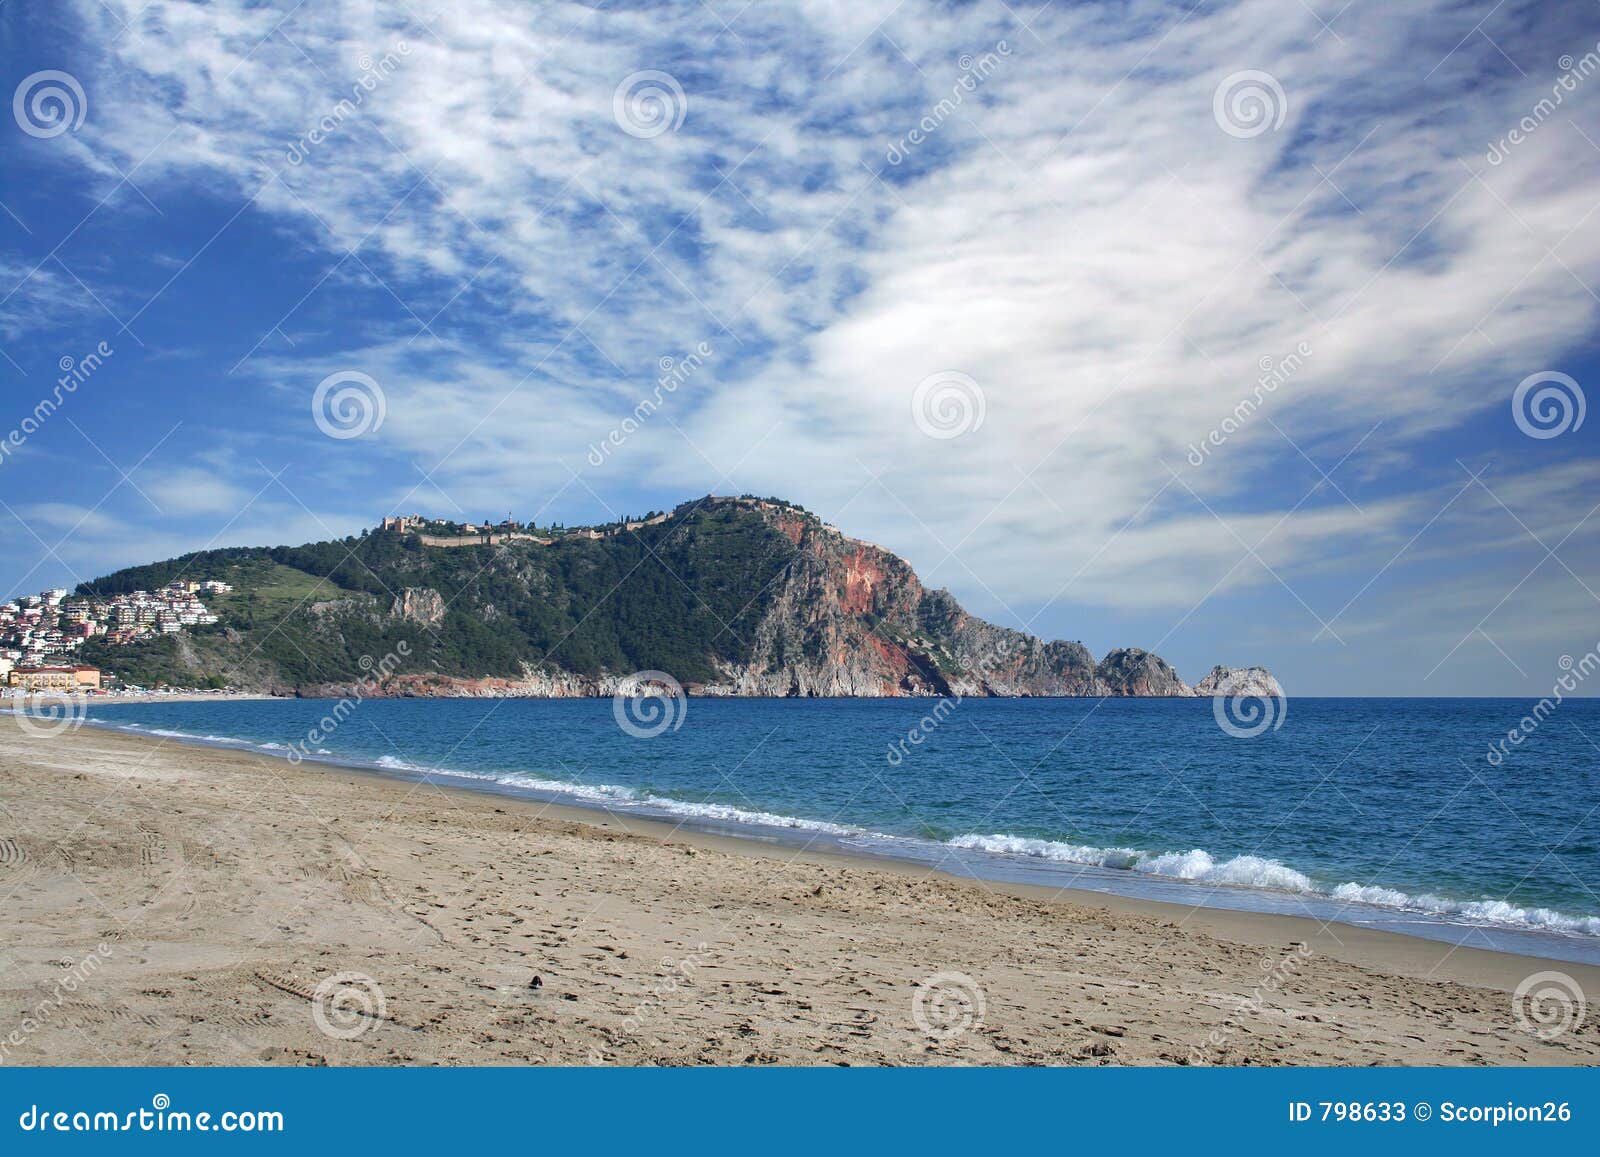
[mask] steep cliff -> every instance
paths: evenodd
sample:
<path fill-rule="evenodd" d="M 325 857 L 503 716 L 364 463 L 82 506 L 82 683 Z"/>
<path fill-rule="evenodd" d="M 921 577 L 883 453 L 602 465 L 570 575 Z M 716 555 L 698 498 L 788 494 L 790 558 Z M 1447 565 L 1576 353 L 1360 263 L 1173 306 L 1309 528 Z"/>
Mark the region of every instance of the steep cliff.
<path fill-rule="evenodd" d="M 222 624 L 186 637 L 181 649 L 167 639 L 96 651 L 95 660 L 135 682 L 220 683 L 312 694 L 344 693 L 359 683 L 365 695 L 612 695 L 621 679 L 639 670 L 665 671 L 693 694 L 743 696 L 1174 696 L 1257 693 L 1232 689 L 1228 669 L 1218 668 L 1193 690 L 1158 656 L 1136 648 L 1114 650 L 1098 663 L 1081 642 L 1049 642 L 969 616 L 946 591 L 925 589 L 906 561 L 880 547 L 848 537 L 797 506 L 775 500 L 708 498 L 682 505 L 664 519 L 554 538 L 455 548 L 426 545 L 414 534 L 379 531 L 339 542 L 267 549 L 206 552 L 115 574 L 79 588 L 87 594 L 156 586 L 177 576 L 227 579 L 236 591 L 215 601 Z M 1241 687 L 1277 686 L 1262 668 L 1249 668 Z"/>

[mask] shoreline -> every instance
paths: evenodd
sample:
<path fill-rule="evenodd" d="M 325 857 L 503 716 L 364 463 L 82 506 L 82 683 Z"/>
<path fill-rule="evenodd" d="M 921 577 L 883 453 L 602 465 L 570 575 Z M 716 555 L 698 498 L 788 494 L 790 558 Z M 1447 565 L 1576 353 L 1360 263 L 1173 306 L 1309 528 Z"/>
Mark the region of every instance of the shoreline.
<path fill-rule="evenodd" d="M 456 783 L 444 783 L 412 769 L 389 769 L 332 760 L 307 760 L 298 765 L 349 776 L 355 785 L 371 780 L 422 783 L 441 792 L 510 801 L 565 822 L 622 831 L 663 842 L 671 840 L 742 857 L 768 859 L 780 848 L 785 860 L 881 872 L 909 878 L 932 876 L 1042 903 L 1101 908 L 1109 913 L 1136 914 L 1195 928 L 1239 942 L 1262 947 L 1292 943 L 1316 943 L 1329 954 L 1349 963 L 1393 969 L 1427 965 L 1426 975 L 1480 983 L 1490 975 L 1508 992 L 1530 972 L 1555 965 L 1589 972 L 1584 990 L 1600 994 L 1600 965 L 1491 948 L 1444 943 L 1432 938 L 1354 924 L 1328 923 L 1311 916 L 1170 901 L 1097 890 L 970 876 L 885 855 L 814 846 L 824 841 L 812 837 L 797 848 L 784 841 L 752 833 L 733 835 L 700 829 L 687 819 L 676 821 L 574 802 L 532 800 L 513 792 Z M 1165 878 L 1178 885 L 1213 890 L 1229 887 Z M 270 753 L 244 749 L 239 754 L 270 762 L 277 758 Z M 175 739 L 180 744 L 229 749 L 200 739 Z M 1473 930 L 1462 926 L 1463 937 Z"/>
<path fill-rule="evenodd" d="M 787 861 L 881 873 L 909 879 L 934 878 L 1043 904 L 1099 909 L 1111 914 L 1144 916 L 1174 927 L 1191 927 L 1247 946 L 1272 947 L 1305 943 L 1342 962 L 1470 983 L 1489 983 L 1508 992 L 1531 972 L 1554 965 L 1584 973 L 1584 990 L 1600 993 L 1600 966 L 1487 948 L 1453 945 L 1389 930 L 1342 924 L 1327 925 L 1311 916 L 1194 905 L 1093 890 L 972 877 L 885 856 L 808 846 L 795 849 L 773 840 L 699 830 L 684 823 L 575 804 L 540 801 L 428 780 L 426 785 L 445 793 L 487 797 L 528 807 L 545 817 L 604 830 L 617 830 L 663 843 L 670 841 L 746 859 L 769 860 L 780 857 Z M 356 785 L 372 780 L 409 782 L 380 768 L 330 763 L 313 765 L 347 777 Z M 269 754 L 245 751 L 240 754 L 271 761 Z"/>
<path fill-rule="evenodd" d="M 585 796 L 583 785 L 551 780 L 524 786 L 484 773 L 366 760 L 324 752 L 288 762 L 354 771 L 400 782 L 426 782 L 450 791 L 463 791 L 571 809 L 575 822 L 601 815 L 657 822 L 671 829 L 750 843 L 829 853 L 847 862 L 933 872 L 949 878 L 981 881 L 984 885 L 1030 887 L 1042 894 L 1067 894 L 1089 903 L 1096 897 L 1142 902 L 1187 911 L 1197 910 L 1300 919 L 1451 946 L 1474 941 L 1474 949 L 1561 964 L 1600 966 L 1600 936 L 1541 924 L 1451 917 L 1448 911 L 1339 898 L 1334 890 L 1292 891 L 1254 883 L 1229 883 L 1134 871 L 1105 864 L 991 850 L 984 847 L 833 825 L 793 816 L 736 809 L 738 816 L 703 810 L 668 799 Z M 269 759 L 285 758 L 280 746 L 229 736 L 138 730 L 139 726 L 85 718 L 83 724 L 137 737 L 157 737 L 199 747 L 250 752 Z M 1420 898 L 1466 905 L 1428 894 Z"/>
<path fill-rule="evenodd" d="M 68 964 L 110 943 L 117 953 L 74 1006 L 74 1032 L 38 1032 L 5 1063 L 384 1063 L 747 1063 L 1298 1063 L 1600 1063 L 1600 1025 L 1590 1021 L 1548 1042 L 1520 1029 L 1509 993 L 1553 962 L 1293 916 L 1195 908 L 1099 893 L 969 880 L 917 866 L 684 830 L 667 822 L 402 779 L 358 768 L 294 766 L 255 751 L 174 743 L 95 727 L 43 738 L 0 727 L 0 752 L 16 770 L 0 784 L 0 814 L 27 816 L 26 831 L 0 834 L 0 873 L 13 896 L 16 944 L 0 986 L 0 1030 Z M 351 1040 L 329 1039 L 304 1012 L 319 980 L 350 970 L 381 980 L 395 1020 Z M 931 1042 L 913 1017 L 919 984 L 952 974 L 982 985 L 985 1027 Z M 130 1017 L 161 1030 L 153 1057 L 111 1030 Z M 266 1043 L 243 1053 L 216 1040 L 218 1026 L 239 1024 Z M 1585 992 L 1600 993 L 1600 967 L 1560 966 Z M 429 1038 L 432 1014 L 473 1031 Z M 514 1022 L 540 1038 L 535 1047 L 498 1021 Z M 84 1031 L 104 1054 L 83 1051 Z"/>
<path fill-rule="evenodd" d="M 26 691 L 7 688 L 0 692 L 0 706 L 21 702 L 48 702 L 81 703 L 85 705 L 135 703 L 161 703 L 271 700 L 291 697 L 259 692 L 186 690 L 180 691 L 106 691 L 65 693 L 57 690 Z"/>

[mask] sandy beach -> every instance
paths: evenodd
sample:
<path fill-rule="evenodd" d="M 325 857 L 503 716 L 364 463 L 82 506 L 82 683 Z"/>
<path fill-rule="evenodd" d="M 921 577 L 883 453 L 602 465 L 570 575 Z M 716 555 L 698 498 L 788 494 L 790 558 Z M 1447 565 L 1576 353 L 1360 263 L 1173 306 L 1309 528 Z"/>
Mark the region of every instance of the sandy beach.
<path fill-rule="evenodd" d="M 71 707 L 85 708 L 98 704 L 127 703 L 166 703 L 263 700 L 275 697 L 264 693 L 241 691 L 167 690 L 158 691 L 144 690 L 135 691 L 121 690 L 70 694 L 53 691 L 28 691 L 8 690 L 0 694 L 0 708 L 15 708 L 25 703 L 40 705 L 61 704 Z"/>
<path fill-rule="evenodd" d="M 6 932 L 0 951 L 0 1060 L 5 1064 L 867 1064 L 1320 1064 L 1568 1065 L 1600 1062 L 1600 1017 L 1546 1040 L 1520 1022 L 1511 991 L 1529 975 L 1556 969 L 1600 996 L 1600 969 L 1463 948 L 1314 921 L 974 883 L 916 869 L 676 832 L 670 826 L 87 728 L 35 736 L 0 718 L 0 895 Z"/>

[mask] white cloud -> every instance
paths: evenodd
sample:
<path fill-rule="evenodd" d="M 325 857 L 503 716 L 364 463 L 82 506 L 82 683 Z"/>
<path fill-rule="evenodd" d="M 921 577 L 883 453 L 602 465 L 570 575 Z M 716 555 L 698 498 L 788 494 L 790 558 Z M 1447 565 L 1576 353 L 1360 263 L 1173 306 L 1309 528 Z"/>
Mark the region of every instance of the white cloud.
<path fill-rule="evenodd" d="M 154 181 L 207 182 L 280 218 L 289 237 L 340 265 L 329 286 L 356 276 L 405 303 L 395 327 L 319 351 L 384 383 L 389 418 L 369 448 L 420 465 L 413 504 L 503 510 L 507 493 L 544 499 L 580 473 L 602 495 L 744 489 L 791 495 L 1003 602 L 1040 603 L 1070 585 L 1073 599 L 1112 606 L 1185 608 L 1212 584 L 1273 583 L 1262 565 L 1231 566 L 1263 535 L 1262 558 L 1281 573 L 1402 543 L 1427 515 L 1438 479 L 1408 476 L 1423 437 L 1459 425 L 1593 333 L 1600 254 L 1594 202 L 1600 156 L 1564 117 L 1595 119 L 1597 81 L 1498 167 L 1481 156 L 1549 85 L 1555 53 L 1593 47 L 1580 22 L 1530 27 L 1531 7 L 1507 6 L 1496 25 L 1527 79 L 1470 30 L 1478 17 L 1450 3 L 1349 7 L 1326 33 L 1309 11 L 1260 0 L 1217 7 L 1050 5 L 1020 23 L 999 4 L 931 11 L 887 4 L 759 4 L 724 30 L 702 5 L 625 12 L 467 0 L 396 18 L 358 0 L 275 13 L 236 1 L 201 7 L 173 0 L 81 4 L 106 53 L 87 148 Z M 657 361 L 703 339 L 717 347 L 714 369 L 692 383 L 598 470 L 584 456 L 649 390 Z M 988 402 L 982 430 L 948 442 L 923 437 L 909 414 L 915 383 L 941 369 L 971 374 Z M 673 72 L 688 96 L 683 128 L 650 140 L 628 135 L 612 121 L 613 89 L 640 68 Z M 1288 99 L 1284 127 L 1246 140 L 1226 134 L 1213 119 L 1213 93 L 1226 76 L 1250 68 L 1272 73 Z M 1199 470 L 1183 457 L 1249 393 L 1263 357 L 1281 359 L 1306 342 L 1306 364 Z M 998 63 L 899 167 L 885 153 L 954 89 L 964 53 Z M 1301 448 L 1327 466 L 1366 437 L 1344 474 L 1378 491 L 1358 512 L 1327 486 L 1310 496 Z M 322 375 L 272 342 L 238 369 L 297 391 Z M 394 63 L 348 115 L 333 112 L 372 60 Z M 328 114 L 339 122 L 293 166 L 285 152 Z M 283 320 L 286 332 L 317 329 L 312 308 Z"/>

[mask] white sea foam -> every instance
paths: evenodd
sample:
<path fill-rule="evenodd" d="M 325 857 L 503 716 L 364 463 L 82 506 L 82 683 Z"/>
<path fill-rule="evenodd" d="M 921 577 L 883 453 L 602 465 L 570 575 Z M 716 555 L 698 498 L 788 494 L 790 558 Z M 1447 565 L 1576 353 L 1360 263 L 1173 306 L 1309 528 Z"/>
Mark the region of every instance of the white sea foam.
<path fill-rule="evenodd" d="M 1114 868 L 1133 868 L 1144 854 L 1134 849 L 1117 847 L 1103 848 L 1007 835 L 963 835 L 948 841 L 952 846 L 982 851 L 1031 856 L 1063 862 Z"/>
<path fill-rule="evenodd" d="M 250 742 L 232 737 L 206 734 L 196 734 L 179 730 L 151 728 L 147 733 L 153 735 L 168 738 L 186 739 L 208 743 L 244 746 L 251 746 Z"/>
<path fill-rule="evenodd" d="M 867 835 L 864 829 L 718 803 L 685 801 L 639 791 L 619 785 L 601 784 L 591 785 L 544 779 L 526 774 L 514 773 L 491 777 L 468 775 L 464 778 L 489 778 L 502 785 L 557 794 L 585 802 L 625 807 L 631 810 L 650 811 L 727 823 L 805 830 L 840 836 Z"/>
<path fill-rule="evenodd" d="M 1525 908 L 1503 900 L 1457 901 L 1430 894 L 1412 895 L 1389 888 L 1348 883 L 1333 888 L 1329 894 L 1336 899 L 1415 911 L 1446 918 L 1457 918 L 1466 922 L 1480 922 L 1600 935 L 1600 918 L 1573 916 L 1543 907 Z"/>
<path fill-rule="evenodd" d="M 1525 908 L 1500 900 L 1455 901 L 1428 893 L 1412 894 L 1388 887 L 1349 883 L 1322 887 L 1305 874 L 1277 860 L 1246 854 L 1219 861 L 1204 849 L 1158 853 L 1122 846 L 1101 847 L 1002 834 L 964 834 L 947 841 L 949 846 L 988 853 L 1032 857 L 1055 862 L 1131 871 L 1158 877 L 1269 890 L 1423 914 L 1438 920 L 1600 936 L 1600 917 L 1576 916 L 1541 907 Z M 808 831 L 840 837 L 867 837 L 874 844 L 903 842 L 901 838 L 856 827 L 716 803 L 679 800 L 619 785 L 573 783 L 521 773 L 492 774 L 450 771 L 451 776 L 564 797 L 578 803 L 726 823 Z M 253 743 L 231 737 L 149 728 L 145 734 L 195 741 L 253 746 L 265 751 L 282 751 L 282 745 L 271 742 Z M 372 762 L 382 769 L 421 772 L 434 770 L 385 754 Z M 141 725 L 131 723 L 111 726 L 132 729 Z"/>
<path fill-rule="evenodd" d="M 1266 888 L 1291 892 L 1305 892 L 1314 890 L 1311 879 L 1306 875 L 1275 860 L 1246 854 L 1219 862 L 1203 849 L 1196 849 L 1185 853 L 1172 853 L 1143 858 L 1134 865 L 1135 869 L 1149 874 L 1234 885 Z"/>
<path fill-rule="evenodd" d="M 1203 849 L 1170 853 L 1154 853 L 1123 847 L 1099 847 L 999 834 L 991 835 L 966 834 L 947 841 L 951 846 L 993 853 L 1030 856 L 1058 862 L 1125 870 L 1175 879 L 1250 887 L 1421 913 L 1449 920 L 1600 935 L 1600 918 L 1573 916 L 1546 908 L 1525 908 L 1500 900 L 1456 901 L 1429 894 L 1415 895 L 1387 887 L 1346 883 L 1330 888 L 1320 887 L 1307 875 L 1276 860 L 1246 854 L 1219 862 Z"/>
<path fill-rule="evenodd" d="M 1312 891 L 1312 882 L 1305 875 L 1276 861 L 1254 856 L 1240 856 L 1218 863 L 1207 851 L 1196 849 L 1187 852 L 1158 854 L 1125 847 L 1106 848 L 1003 835 L 984 835 L 968 834 L 948 841 L 952 846 L 983 851 L 1025 855 L 1062 862 L 1135 871 L 1179 879 L 1268 888 L 1286 891 Z"/>
<path fill-rule="evenodd" d="M 867 834 L 864 829 L 821 821 L 814 821 L 781 814 L 745 809 L 726 804 L 689 802 L 654 796 L 645 796 L 637 802 L 685 816 L 739 824 L 747 824 L 805 830 L 838 836 L 853 836 Z"/>

